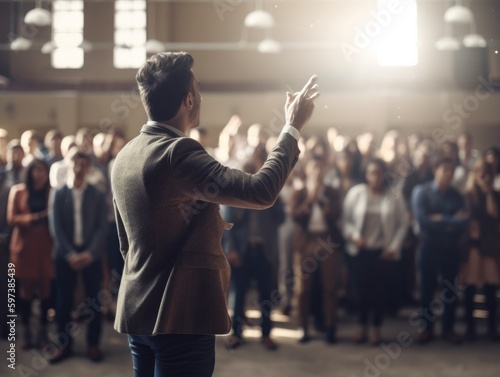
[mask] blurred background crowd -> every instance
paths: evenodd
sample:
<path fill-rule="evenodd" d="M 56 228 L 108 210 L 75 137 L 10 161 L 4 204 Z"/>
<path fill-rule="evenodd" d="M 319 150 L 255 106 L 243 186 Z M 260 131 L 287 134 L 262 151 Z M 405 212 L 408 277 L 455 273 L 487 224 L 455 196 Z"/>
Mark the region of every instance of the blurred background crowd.
<path fill-rule="evenodd" d="M 352 342 L 379 345 L 383 340 L 384 318 L 408 306 L 418 309 L 408 320 L 415 328 L 417 341 L 425 345 L 438 335 L 452 344 L 477 340 L 477 295 L 481 294 L 488 340 L 498 341 L 498 288 L 500 284 L 500 149 L 496 144 L 485 150 L 477 150 L 470 133 L 438 139 L 430 135 L 415 133 L 405 137 L 399 130 L 391 130 L 382 135 L 366 132 L 352 139 L 333 127 L 326 132 L 300 140 L 301 155 L 280 197 L 271 208 L 261 211 L 221 207 L 221 216 L 234 226 L 224 234 L 222 243 L 232 270 L 232 281 L 228 301 L 233 317 L 233 332 L 224 340 L 230 350 L 245 344 L 244 330 L 257 324 L 262 330 L 261 344 L 270 351 L 279 347 L 272 335 L 272 313 L 282 313 L 301 331 L 299 343 L 306 344 L 320 333 L 328 345 L 338 342 L 338 330 L 344 316 L 355 316 L 360 327 Z M 20 336 L 22 349 L 72 341 L 70 326 L 73 321 L 85 322 L 88 357 L 94 361 L 102 361 L 101 338 L 103 320 L 113 320 L 114 306 L 124 262 L 119 249 L 109 178 L 114 159 L 128 139 L 119 131 L 98 132 L 82 127 L 73 135 L 65 135 L 55 129 L 43 135 L 33 130 L 25 131 L 19 139 L 10 139 L 6 130 L 0 130 L 0 254 L 5 271 L 9 262 L 15 264 L 18 296 L 16 305 L 22 324 Z M 189 136 L 199 141 L 213 157 L 223 164 L 252 174 L 261 168 L 278 137 L 260 124 L 253 124 L 243 133 L 242 120 L 235 114 L 222 130 L 216 147 L 210 147 L 208 131 L 203 128 L 194 129 Z M 465 333 L 455 331 L 457 307 L 464 307 Z M 255 324 L 245 313 L 251 306 L 261 311 L 260 320 Z M 2 336 L 7 337 L 8 329 L 3 327 Z"/>

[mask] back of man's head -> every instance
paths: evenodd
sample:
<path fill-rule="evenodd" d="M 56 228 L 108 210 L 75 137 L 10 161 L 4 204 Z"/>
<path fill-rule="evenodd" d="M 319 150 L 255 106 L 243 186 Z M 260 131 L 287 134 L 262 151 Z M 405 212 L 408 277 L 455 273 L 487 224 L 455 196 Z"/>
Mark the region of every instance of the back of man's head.
<path fill-rule="evenodd" d="M 193 75 L 191 69 L 194 62 L 192 56 L 187 53 L 183 52 L 174 53 L 170 52 L 163 52 L 152 56 L 137 72 L 136 78 L 144 107 L 148 115 L 149 119 L 157 121 L 165 121 L 174 117 L 177 113 L 185 96 L 193 90 Z"/>

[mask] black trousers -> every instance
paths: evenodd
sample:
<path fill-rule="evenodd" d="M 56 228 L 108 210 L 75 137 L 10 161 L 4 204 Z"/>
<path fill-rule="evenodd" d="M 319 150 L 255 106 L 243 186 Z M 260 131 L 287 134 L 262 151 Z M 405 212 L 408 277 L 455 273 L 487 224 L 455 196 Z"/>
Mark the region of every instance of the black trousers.
<path fill-rule="evenodd" d="M 128 335 L 129 346 L 131 351 L 134 371 L 134 377 L 211 377 L 215 366 L 215 335 L 160 334 L 155 336 L 150 336 Z"/>
<path fill-rule="evenodd" d="M 359 323 L 364 326 L 371 325 L 375 327 L 380 327 L 383 321 L 384 313 L 387 309 L 389 294 L 388 296 L 390 282 L 393 275 L 393 270 L 394 262 L 381 259 L 382 250 L 368 250 L 360 249 L 359 253 L 354 259 L 354 265 L 356 284 L 358 293 Z"/>
<path fill-rule="evenodd" d="M 241 337 L 245 320 L 245 300 L 247 292 L 253 279 L 256 280 L 259 293 L 259 303 L 261 311 L 261 317 L 262 337 L 268 337 L 271 331 L 272 325 L 270 316 L 273 306 L 270 299 L 272 287 L 272 266 L 266 257 L 262 245 L 253 245 L 248 244 L 246 251 L 242 259 L 242 265 L 238 268 L 233 268 L 232 272 L 235 289 L 234 314 L 233 317 L 233 327 L 234 335 Z"/>
<path fill-rule="evenodd" d="M 77 304 L 77 313 L 82 316 L 87 327 L 87 344 L 90 346 L 97 346 L 101 335 L 102 319 L 102 303 L 103 297 L 98 297 L 102 284 L 102 260 L 95 260 L 91 264 L 81 271 L 85 289 L 85 301 Z M 62 258 L 55 259 L 57 292 L 56 315 L 59 341 L 62 347 L 71 346 L 73 341 L 72 336 L 75 327 L 71 323 L 71 313 L 74 302 L 74 295 L 76 284 L 76 280 L 78 272 L 72 269 L 68 262 Z"/>

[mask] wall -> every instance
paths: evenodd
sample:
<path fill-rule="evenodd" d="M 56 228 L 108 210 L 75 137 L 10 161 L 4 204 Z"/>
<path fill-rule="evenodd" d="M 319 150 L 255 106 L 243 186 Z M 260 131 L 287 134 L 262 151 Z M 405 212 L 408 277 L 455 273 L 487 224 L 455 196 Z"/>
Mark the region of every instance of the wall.
<path fill-rule="evenodd" d="M 457 89 L 453 84 L 453 54 L 436 52 L 434 42 L 444 34 L 443 14 L 451 1 L 419 1 L 419 30 L 420 58 L 417 68 L 382 69 L 376 65 L 373 51 L 368 48 L 348 62 L 339 47 L 340 42 L 352 43 L 357 28 L 364 28 L 368 21 L 373 21 L 374 0 L 316 1 L 297 1 L 266 2 L 266 9 L 273 13 L 276 21 L 273 38 L 285 42 L 304 42 L 307 48 L 286 50 L 276 55 L 263 55 L 253 51 L 204 51 L 194 49 L 195 71 L 202 84 L 203 103 L 202 124 L 213 131 L 212 143 L 216 142 L 216 133 L 233 113 L 241 114 L 246 126 L 254 122 L 260 122 L 267 126 L 281 122 L 279 114 L 283 106 L 284 92 L 289 87 L 297 91 L 312 73 L 319 74 L 322 93 L 309 129 L 310 133 L 323 131 L 330 126 L 338 127 L 349 135 L 369 129 L 381 133 L 388 128 L 397 127 L 407 131 L 431 130 L 444 124 L 449 126 L 457 121 L 444 121 L 443 116 L 455 103 L 460 104 L 468 97 L 473 111 L 461 116 L 461 127 L 468 127 L 482 144 L 500 143 L 495 127 L 500 123 L 500 94 L 495 94 L 474 104 L 476 79 L 467 91 Z M 79 70 L 55 70 L 50 67 L 50 57 L 35 50 L 17 53 L 0 51 L 0 74 L 6 71 L 12 80 L 11 90 L 0 91 L 0 127 L 6 128 L 15 137 L 28 128 L 46 129 L 57 126 L 66 133 L 72 133 L 80 126 L 103 127 L 115 126 L 126 129 L 130 137 L 136 134 L 146 118 L 134 89 L 134 69 L 117 70 L 112 67 L 113 1 L 85 1 L 85 37 L 96 45 L 95 50 L 85 55 L 85 67 Z M 232 6 L 222 16 L 215 10 L 213 1 L 149 2 L 149 36 L 169 42 L 237 42 L 244 38 L 251 42 L 261 40 L 265 33 L 253 30 L 245 36 L 242 28 L 244 17 L 256 6 L 253 1 L 224 1 Z M 493 52 L 500 49 L 500 0 L 472 0 L 470 6 L 479 21 L 477 28 L 488 40 L 490 70 L 493 76 L 500 77 L 500 55 Z M 5 33 L 11 14 L 11 3 L 0 0 L 0 45 L 6 45 Z M 49 28 L 41 28 L 33 38 L 38 46 L 50 37 Z M 31 8 L 33 4 L 18 2 L 23 13 Z M 72 90 L 62 91 L 46 90 L 59 85 Z M 329 48 L 314 47 L 317 41 L 330 44 Z M 20 82 L 23 90 L 13 90 Z M 73 90 L 82 87 L 87 90 Z"/>
<path fill-rule="evenodd" d="M 500 92 L 491 94 L 482 86 L 479 99 L 473 91 L 409 94 L 394 93 L 389 95 L 375 91 L 343 93 L 333 92 L 322 92 L 316 103 L 316 110 L 304 134 L 324 133 L 328 127 L 334 126 L 347 136 L 370 130 L 380 135 L 388 129 L 397 128 L 408 134 L 415 131 L 428 132 L 441 128 L 450 136 L 456 136 L 463 128 L 471 131 L 482 148 L 495 144 L 500 145 L 499 123 Z M 32 128 L 46 129 L 56 127 L 68 135 L 83 126 L 105 129 L 112 126 L 125 130 L 129 138 L 135 136 L 147 118 L 135 91 L 110 93 L 74 92 L 34 93 L 0 93 L 0 128 L 8 129 L 11 137 L 19 136 L 22 131 Z M 285 91 L 260 93 L 203 93 L 201 124 L 212 132 L 212 144 L 216 142 L 217 134 L 233 113 L 239 114 L 243 118 L 244 128 L 258 121 L 271 130 L 278 132 L 283 122 L 282 113 Z M 453 110 L 457 106 L 461 106 L 462 110 Z"/>

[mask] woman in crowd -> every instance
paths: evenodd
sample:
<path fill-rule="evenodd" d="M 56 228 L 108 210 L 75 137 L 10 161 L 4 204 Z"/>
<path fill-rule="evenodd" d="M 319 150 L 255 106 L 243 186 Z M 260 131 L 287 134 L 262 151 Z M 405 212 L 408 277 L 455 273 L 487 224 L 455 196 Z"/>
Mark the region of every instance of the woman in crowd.
<path fill-rule="evenodd" d="M 336 171 L 335 179 L 332 183 L 332 186 L 338 189 L 340 193 L 341 201 L 343 202 L 345 196 L 352 187 L 360 183 L 356 169 L 356 154 L 349 149 L 345 149 L 337 153 L 336 166 Z M 356 291 L 353 276 L 354 278 L 354 259 L 350 254 L 343 252 L 343 263 L 341 269 L 341 280 L 339 290 L 339 298 L 346 302 L 348 309 L 353 309 L 357 301 L 356 296 Z M 345 252 L 345 247 L 341 249 Z"/>
<path fill-rule="evenodd" d="M 494 180 L 493 187 L 495 191 L 500 191 L 500 148 L 496 147 L 491 147 L 485 151 L 484 155 L 486 162 L 487 162 L 493 166 L 494 174 Z"/>
<path fill-rule="evenodd" d="M 388 294 L 393 273 L 393 262 L 399 259 L 401 247 L 407 231 L 407 216 L 404 203 L 401 197 L 392 195 L 386 184 L 387 167 L 384 161 L 380 159 L 374 159 L 367 163 L 365 174 L 366 184 L 360 184 L 353 187 L 348 193 L 344 201 L 343 218 L 343 228 L 347 246 L 347 252 L 354 257 L 355 276 L 358 293 L 360 315 L 359 320 L 361 327 L 355 343 L 362 343 L 368 341 L 373 345 L 378 345 L 381 341 L 381 328 L 384 312 L 387 308 Z M 368 325 L 372 326 L 368 340 Z"/>
<path fill-rule="evenodd" d="M 476 339 L 476 329 L 473 315 L 474 307 L 473 299 L 477 289 L 482 288 L 486 298 L 486 305 L 488 312 L 488 337 L 494 341 L 500 340 L 497 330 L 497 311 L 496 290 L 500 283 L 500 193 L 493 190 L 494 171 L 493 166 L 482 159 L 476 162 L 469 176 L 465 194 L 465 198 L 470 216 L 466 245 L 465 262 L 462 267 L 461 276 L 462 283 L 466 285 L 465 298 L 466 320 L 467 329 L 466 339 L 472 341 Z"/>
<path fill-rule="evenodd" d="M 20 301 L 18 305 L 22 318 L 22 322 L 25 328 L 23 349 L 31 348 L 32 344 L 30 325 L 31 305 L 36 293 L 41 300 L 41 324 L 36 343 L 40 347 L 46 343 L 47 329 L 47 312 L 51 288 L 51 283 L 54 278 L 55 273 L 51 257 L 53 243 L 49 232 L 47 219 L 48 211 L 48 200 L 50 188 L 49 181 L 49 169 L 47 163 L 39 159 L 35 159 L 27 166 L 25 182 L 12 187 L 9 196 L 7 218 L 13 229 L 10 245 L 11 261 L 16 267 L 16 276 L 19 282 Z"/>

